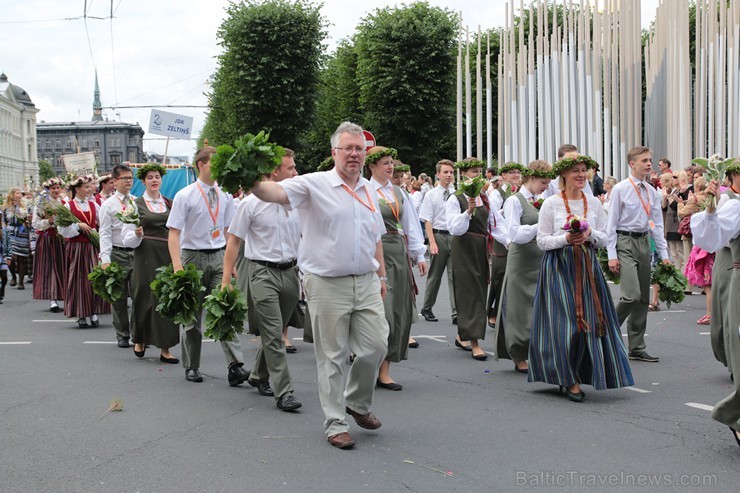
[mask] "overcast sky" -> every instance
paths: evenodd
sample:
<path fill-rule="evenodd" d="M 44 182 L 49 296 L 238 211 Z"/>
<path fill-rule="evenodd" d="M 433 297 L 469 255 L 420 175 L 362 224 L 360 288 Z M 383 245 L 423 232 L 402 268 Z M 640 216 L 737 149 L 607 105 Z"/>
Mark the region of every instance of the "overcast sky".
<path fill-rule="evenodd" d="M 65 19 L 81 17 L 87 2 L 87 17 L 109 17 L 112 2 L 104 0 L 0 0 L 0 72 L 5 72 L 11 83 L 24 87 L 39 110 L 37 121 L 78 121 L 91 119 L 95 66 L 97 69 L 103 106 L 123 106 L 206 105 L 207 78 L 214 72 L 219 51 L 216 32 L 224 17 L 229 0 L 113 0 L 114 18 L 101 20 Z M 328 45 L 331 50 L 340 39 L 351 36 L 360 20 L 378 7 L 401 4 L 382 0 L 325 0 L 322 12 L 330 24 Z M 430 4 L 462 11 L 464 23 L 475 31 L 479 22 L 483 29 L 502 26 L 505 15 L 506 0 L 429 0 Z M 137 122 L 147 131 L 151 109 L 104 109 L 106 118 L 129 122 Z M 177 108 L 169 111 L 194 117 L 194 135 L 198 135 L 204 122 L 205 108 Z M 169 154 L 191 156 L 195 147 L 194 141 L 170 141 Z M 647 26 L 654 17 L 658 0 L 642 0 L 642 25 Z M 147 152 L 163 152 L 165 143 L 160 137 L 146 133 L 144 147 Z"/>

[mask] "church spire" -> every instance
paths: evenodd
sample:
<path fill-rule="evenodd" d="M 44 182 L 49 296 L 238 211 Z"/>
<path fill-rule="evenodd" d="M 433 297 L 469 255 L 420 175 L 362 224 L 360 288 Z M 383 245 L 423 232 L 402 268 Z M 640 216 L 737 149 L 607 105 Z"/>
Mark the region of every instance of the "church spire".
<path fill-rule="evenodd" d="M 93 112 L 93 116 L 92 121 L 103 121 L 102 112 L 102 105 L 100 99 L 100 93 L 98 81 L 97 71 L 95 71 L 95 87 L 94 91 Z"/>

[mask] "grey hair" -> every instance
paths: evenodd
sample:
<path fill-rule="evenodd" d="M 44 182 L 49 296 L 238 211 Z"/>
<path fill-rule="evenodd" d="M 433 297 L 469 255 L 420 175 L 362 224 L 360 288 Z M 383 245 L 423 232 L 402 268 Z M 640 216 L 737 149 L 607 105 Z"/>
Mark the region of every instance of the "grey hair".
<path fill-rule="evenodd" d="M 349 121 L 346 121 L 341 123 L 331 137 L 331 144 L 332 148 L 337 147 L 338 145 L 341 134 L 346 133 L 363 136 L 364 140 L 364 132 L 362 127 Z"/>

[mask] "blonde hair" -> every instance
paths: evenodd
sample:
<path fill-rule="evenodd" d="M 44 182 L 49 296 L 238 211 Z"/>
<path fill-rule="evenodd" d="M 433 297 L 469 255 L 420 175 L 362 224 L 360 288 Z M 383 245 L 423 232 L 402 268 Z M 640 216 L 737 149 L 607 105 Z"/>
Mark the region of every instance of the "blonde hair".
<path fill-rule="evenodd" d="M 693 185 L 694 185 L 694 192 L 697 193 L 703 192 L 706 188 L 708 184 L 707 185 L 707 180 L 702 176 L 695 178 Z"/>
<path fill-rule="evenodd" d="M 689 183 L 688 178 L 688 174 L 685 170 L 681 170 L 676 173 L 680 185 L 682 181 L 683 182 L 687 184 Z"/>
<path fill-rule="evenodd" d="M 535 160 L 530 162 L 526 169 L 534 171 L 542 171 L 547 172 L 551 171 L 552 167 L 547 161 L 541 160 Z M 534 176 L 525 176 L 522 181 L 522 184 L 526 183 L 532 178 L 537 178 Z"/>
<path fill-rule="evenodd" d="M 13 205 L 13 197 L 17 191 L 21 191 L 20 187 L 15 186 L 10 188 L 6 197 L 5 203 L 3 204 L 3 208 L 6 208 Z"/>
<path fill-rule="evenodd" d="M 665 173 L 661 175 L 660 176 L 660 182 L 662 187 L 667 189 L 671 186 L 673 178 L 673 173 Z"/>

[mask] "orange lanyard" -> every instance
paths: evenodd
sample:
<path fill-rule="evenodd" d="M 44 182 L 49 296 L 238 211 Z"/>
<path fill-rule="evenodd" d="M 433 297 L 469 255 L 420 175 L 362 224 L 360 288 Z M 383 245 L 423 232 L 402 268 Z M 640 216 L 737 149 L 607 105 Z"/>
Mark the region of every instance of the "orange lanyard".
<path fill-rule="evenodd" d="M 631 177 L 630 176 L 629 180 L 635 190 L 644 210 L 649 218 L 650 218 L 650 209 L 643 199 L 641 194 L 638 188 L 634 182 L 633 181 Z M 648 201 L 649 199 L 649 193 L 646 189 L 646 192 L 648 192 Z"/>
<path fill-rule="evenodd" d="M 157 211 L 153 210 L 151 204 L 155 203 L 154 201 L 150 201 L 145 197 L 144 196 L 144 201 L 147 206 L 147 207 L 151 212 L 160 213 L 166 212 L 166 207 L 162 198 L 160 196 L 160 198 L 156 203 L 157 207 Z M 159 201 L 163 201 L 160 205 Z"/>
<path fill-rule="evenodd" d="M 368 193 L 367 186 L 364 187 L 368 203 L 366 203 L 352 190 L 345 184 L 342 184 L 342 186 L 345 190 L 348 193 L 355 199 L 372 212 L 374 213 L 376 210 L 373 202 Z"/>
<path fill-rule="evenodd" d="M 217 193 L 217 202 L 215 212 L 213 210 L 210 205 L 209 201 L 205 193 L 200 184 L 196 182 L 196 185 L 201 194 L 203 198 L 209 214 L 212 219 L 215 227 L 217 224 L 217 220 L 220 208 L 220 200 Z"/>
<path fill-rule="evenodd" d="M 376 190 L 380 195 L 382 198 L 386 200 L 387 204 L 396 220 L 397 223 L 400 224 L 399 214 L 400 210 L 400 204 L 397 203 L 399 202 L 395 202 L 396 205 L 395 210 L 393 204 L 386 198 L 381 189 Z M 395 198 L 395 193 L 394 196 Z"/>

